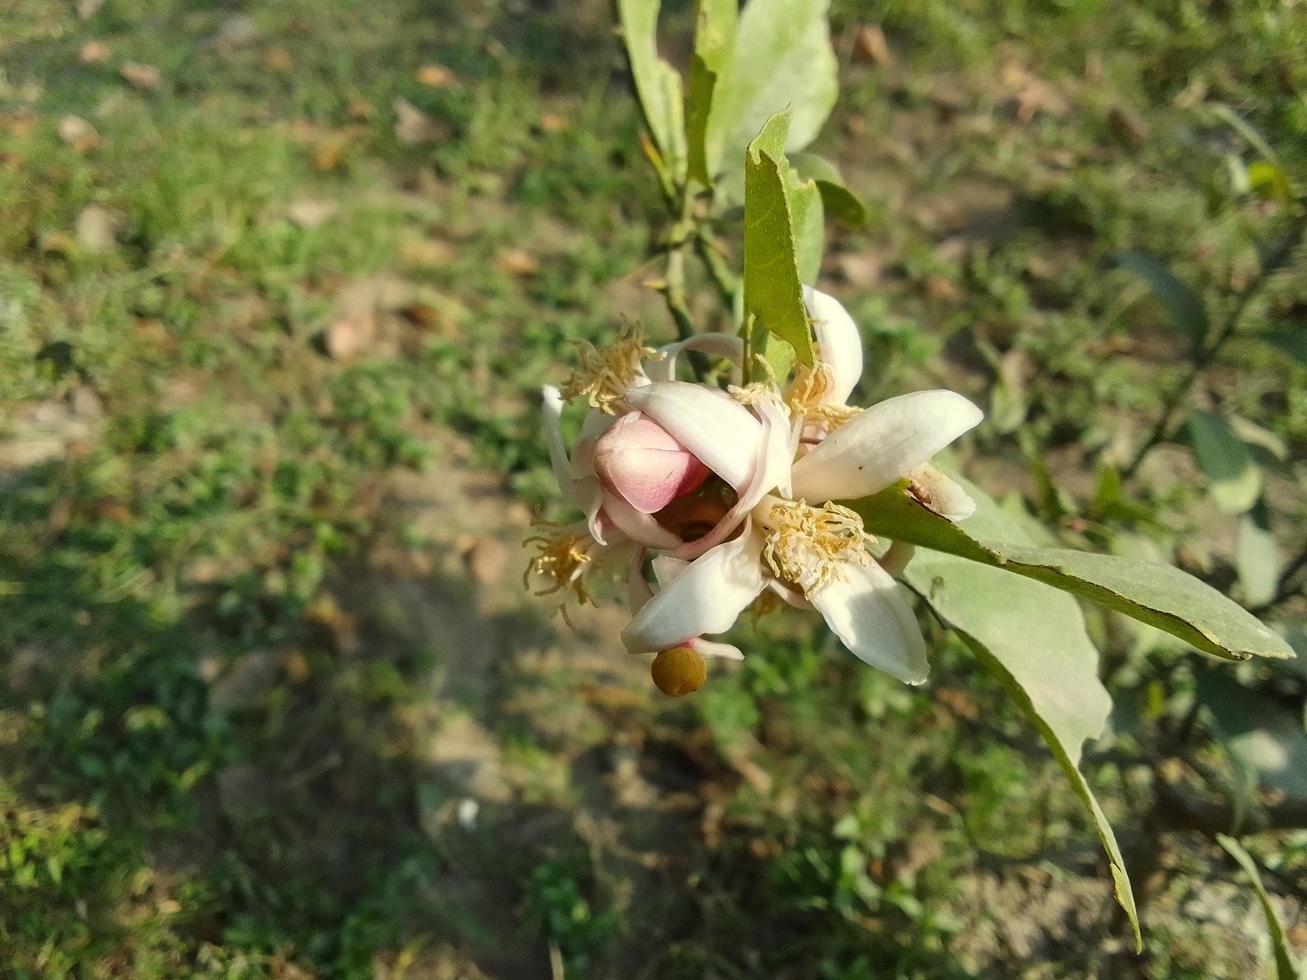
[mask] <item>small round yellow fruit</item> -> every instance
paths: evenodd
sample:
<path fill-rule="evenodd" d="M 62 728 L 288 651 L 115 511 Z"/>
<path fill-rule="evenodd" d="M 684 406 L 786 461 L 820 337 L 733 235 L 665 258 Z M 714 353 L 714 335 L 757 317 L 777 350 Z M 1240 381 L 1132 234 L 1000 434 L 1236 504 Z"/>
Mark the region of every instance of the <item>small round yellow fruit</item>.
<path fill-rule="evenodd" d="M 707 670 L 704 658 L 689 646 L 680 646 L 661 651 L 651 664 L 652 679 L 660 691 L 671 697 L 680 697 L 697 691 L 706 681 Z"/>

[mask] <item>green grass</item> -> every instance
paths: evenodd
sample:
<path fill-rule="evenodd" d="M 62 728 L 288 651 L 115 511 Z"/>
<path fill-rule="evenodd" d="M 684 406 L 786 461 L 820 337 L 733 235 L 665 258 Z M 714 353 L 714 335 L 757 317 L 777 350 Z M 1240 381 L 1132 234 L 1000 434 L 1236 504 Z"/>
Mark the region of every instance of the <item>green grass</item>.
<path fill-rule="evenodd" d="M 113 0 L 85 21 L 69 5 L 20 0 L 0 11 L 0 946 L 14 977 L 546 976 L 552 949 L 571 977 L 1250 976 L 1259 933 L 1225 925 L 1252 898 L 1227 888 L 1220 853 L 1196 837 L 1167 834 L 1169 885 L 1148 887 L 1146 959 L 1124 957 L 1098 852 L 1054 765 L 996 687 L 941 635 L 929 692 L 908 691 L 783 618 L 740 630 L 750 658 L 688 702 L 659 702 L 606 634 L 572 636 L 505 586 L 477 587 L 454 553 L 517 498 L 544 509 L 554 500 L 534 412 L 536 388 L 565 374 L 572 342 L 606 337 L 623 314 L 669 336 L 649 279 L 649 222 L 662 220 L 603 4 L 247 3 L 249 39 L 215 44 L 228 8 L 183 0 Z M 1203 510 L 1201 481 L 1132 487 L 1142 510 L 1103 516 L 1088 503 L 1103 454 L 1140 437 L 1182 369 L 1159 313 L 1108 261 L 1120 247 L 1154 250 L 1221 305 L 1252 262 L 1251 236 L 1277 223 L 1266 205 L 1230 194 L 1221 160 L 1239 141 L 1179 96 L 1196 85 L 1247 115 L 1300 174 L 1307 131 L 1302 13 L 1288 4 L 835 3 L 838 50 L 863 21 L 884 23 L 897 57 L 888 71 L 847 62 L 843 103 L 819 143 L 873 207 L 868 229 L 834 233 L 825 272 L 868 336 L 867 397 L 944 382 L 987 403 L 1006 362 L 1013 425 L 982 434 L 972 467 L 991 490 L 1024 493 L 1044 517 L 1101 546 L 1132 529 L 1228 586 L 1231 528 Z M 1139 778 L 1171 745 L 1193 672 L 1134 652 L 1119 622 L 1098 621 L 1121 709 L 1142 705 L 1086 767 L 1128 850 L 1147 855 L 1149 795 Z M 1298 460 L 1307 437 L 1307 374 L 1252 340 L 1236 343 L 1201 395 L 1276 432 Z M 1294 314 L 1306 288 L 1300 268 L 1277 279 L 1247 324 L 1251 334 Z M 1068 104 L 1019 119 L 1009 63 L 1054 86 Z M 1302 843 L 1271 834 L 1261 850 L 1286 897 L 1303 883 Z M 1276 478 L 1276 529 L 1288 549 L 1304 514 L 1291 466 Z M 393 103 L 401 97 L 428 115 L 438 138 L 413 145 L 396 138 Z M 58 136 L 68 113 L 94 125 L 99 145 L 78 150 Z M 154 64 L 163 83 L 143 92 L 119 77 L 124 62 Z M 465 479 L 491 502 L 465 511 L 438 494 Z M 1226 789 L 1219 751 L 1195 753 L 1208 789 Z M 416 70 L 434 62 L 456 74 L 453 87 L 424 87 Z M 1139 144 L 1112 127 L 1121 107 L 1147 124 Z M 334 329 L 364 336 L 353 356 L 332 356 Z M 107 63 L 78 62 L 88 40 L 108 45 Z M 536 263 L 513 271 L 514 248 Z"/>

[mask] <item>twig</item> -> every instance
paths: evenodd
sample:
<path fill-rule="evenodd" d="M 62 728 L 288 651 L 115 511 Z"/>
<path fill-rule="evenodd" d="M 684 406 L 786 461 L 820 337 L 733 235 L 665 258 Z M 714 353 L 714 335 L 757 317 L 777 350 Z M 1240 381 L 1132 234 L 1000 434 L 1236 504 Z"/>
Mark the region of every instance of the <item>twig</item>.
<path fill-rule="evenodd" d="M 1240 293 L 1221 327 L 1211 341 L 1203 346 L 1194 358 L 1186 377 L 1168 399 L 1161 416 L 1147 438 L 1121 473 L 1127 479 L 1135 476 L 1146 455 L 1155 447 L 1166 440 L 1188 400 L 1190 393 L 1236 332 L 1252 301 L 1261 291 L 1273 275 L 1280 271 L 1302 238 L 1307 224 L 1307 214 L 1296 216 L 1288 231 L 1275 250 L 1268 254 L 1257 274 Z"/>
<path fill-rule="evenodd" d="M 728 268 L 722 256 L 720 246 L 715 237 L 705 228 L 701 226 L 695 232 L 695 243 L 696 253 L 707 268 L 723 303 L 729 313 L 733 314 L 735 298 L 739 285 L 738 279 Z"/>
<path fill-rule="evenodd" d="M 693 235 L 692 227 L 694 198 L 688 187 L 682 187 L 678 219 L 671 229 L 666 242 L 667 256 L 665 275 L 662 291 L 666 305 L 675 325 L 678 339 L 682 341 L 688 340 L 697 333 L 689 311 L 685 279 L 685 251 Z M 688 351 L 688 360 L 697 379 L 703 381 L 710 366 L 708 360 L 700 351 Z"/>

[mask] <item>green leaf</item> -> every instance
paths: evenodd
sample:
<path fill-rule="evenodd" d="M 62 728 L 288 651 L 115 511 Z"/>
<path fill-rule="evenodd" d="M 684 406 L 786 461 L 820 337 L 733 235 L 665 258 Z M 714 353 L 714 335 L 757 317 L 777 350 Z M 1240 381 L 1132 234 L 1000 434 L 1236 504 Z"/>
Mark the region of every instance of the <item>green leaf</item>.
<path fill-rule="evenodd" d="M 907 493 L 903 483 L 849 505 L 862 516 L 868 532 L 945 552 L 1041 581 L 1163 630 L 1208 653 L 1225 659 L 1242 660 L 1257 656 L 1288 660 L 1295 655 L 1283 638 L 1219 592 L 1175 567 L 1121 556 L 1004 542 L 1005 528 L 985 519 L 981 511 L 959 526 L 935 514 Z M 983 493 L 962 479 L 958 481 L 975 499 L 983 499 Z"/>
<path fill-rule="evenodd" d="M 1236 549 L 1236 566 L 1244 600 L 1250 606 L 1256 608 L 1270 602 L 1277 594 L 1283 561 L 1280 550 L 1269 527 L 1269 516 L 1264 504 L 1260 503 L 1241 518 Z"/>
<path fill-rule="evenodd" d="M 817 184 L 813 181 L 799 182 L 792 180 L 787 188 L 794 230 L 796 255 L 800 281 L 806 283 L 815 283 L 819 275 L 825 244 L 824 203 Z"/>
<path fill-rule="evenodd" d="M 738 0 L 698 0 L 694 51 L 691 59 L 686 110 L 686 130 L 689 176 L 710 188 L 720 165 L 721 142 L 709 146 L 708 127 L 714 96 L 729 61 L 738 11 Z"/>
<path fill-rule="evenodd" d="M 1289 331 L 1277 331 L 1261 336 L 1262 339 L 1282 350 L 1301 362 L 1307 363 L 1307 328 Z"/>
<path fill-rule="evenodd" d="M 646 122 L 665 164 L 677 180 L 685 175 L 686 156 L 681 79 L 675 69 L 658 55 L 656 37 L 660 0 L 617 0 L 620 24 L 638 97 Z"/>
<path fill-rule="evenodd" d="M 1258 161 L 1248 165 L 1247 172 L 1250 190 L 1262 198 L 1276 201 L 1283 204 L 1291 204 L 1294 196 L 1292 184 L 1282 168 L 1276 164 L 1265 161 Z"/>
<path fill-rule="evenodd" d="M 745 319 L 763 327 L 791 346 L 798 361 L 813 365 L 813 347 L 810 323 L 803 302 L 796 247 L 795 226 L 791 210 L 790 171 L 783 152 L 788 128 L 788 115 L 783 113 L 771 117 L 753 142 L 748 146 L 745 170 L 744 262 L 744 289 Z"/>
<path fill-rule="evenodd" d="M 857 228 L 866 224 L 870 217 L 867 208 L 860 198 L 845 186 L 836 165 L 813 153 L 796 153 L 790 155 L 790 161 L 796 172 L 801 178 L 814 181 L 821 196 L 825 212 L 846 227 Z"/>
<path fill-rule="evenodd" d="M 1220 738 L 1234 761 L 1256 779 L 1256 783 L 1275 791 L 1292 801 L 1307 801 L 1307 737 L 1300 712 L 1286 709 L 1279 701 L 1241 683 L 1225 670 L 1204 670 L 1197 676 L 1199 700 L 1211 711 Z"/>
<path fill-rule="evenodd" d="M 838 63 L 831 41 L 827 16 L 828 0 L 749 0 L 740 16 L 728 68 L 719 80 L 718 94 L 714 99 L 706 135 L 707 158 L 726 159 L 728 169 L 768 117 L 789 107 L 793 116 L 784 148 L 796 152 L 813 141 L 834 105 L 838 94 Z"/>
<path fill-rule="evenodd" d="M 1074 598 L 1041 583 L 1005 574 L 1000 570 L 936 551 L 920 550 L 903 572 L 907 583 L 925 599 L 941 620 L 958 634 L 1028 716 L 1054 754 L 1086 808 L 1109 861 L 1116 897 L 1129 918 L 1137 946 L 1141 943 L 1140 928 L 1130 883 L 1115 835 L 1078 766 L 1084 741 L 1099 735 L 1111 710 L 1111 700 L 1098 677 L 1098 654 L 1086 634 L 1083 616 Z M 977 520 L 1025 543 L 1032 540 L 1020 523 L 988 498 L 978 494 Z"/>
<path fill-rule="evenodd" d="M 1245 849 L 1234 839 L 1225 835 L 1217 835 L 1218 842 L 1240 866 L 1256 894 L 1266 920 L 1272 943 L 1276 967 L 1276 980 L 1299 980 L 1303 975 L 1290 949 L 1285 931 L 1267 892 L 1255 862 Z"/>
<path fill-rule="evenodd" d="M 1206 336 L 1208 329 L 1207 313 L 1202 302 L 1192 289 L 1180 280 L 1165 263 L 1150 255 L 1136 252 L 1121 252 L 1116 257 L 1118 266 L 1137 275 L 1145 281 L 1158 301 L 1166 311 L 1173 324 L 1187 336 L 1194 348 L 1198 347 Z"/>
<path fill-rule="evenodd" d="M 1242 514 L 1253 506 L 1261 492 L 1261 470 L 1255 463 L 1248 447 L 1235 433 L 1225 420 L 1208 412 L 1194 411 L 1188 420 L 1188 431 L 1197 461 L 1208 482 L 1209 491 L 1218 508 L 1227 514 Z"/>

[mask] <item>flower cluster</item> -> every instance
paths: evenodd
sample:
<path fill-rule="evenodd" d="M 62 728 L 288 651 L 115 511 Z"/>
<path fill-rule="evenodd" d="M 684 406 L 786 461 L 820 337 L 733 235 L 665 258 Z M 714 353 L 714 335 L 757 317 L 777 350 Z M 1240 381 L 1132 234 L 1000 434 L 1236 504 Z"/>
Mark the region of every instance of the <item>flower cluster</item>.
<path fill-rule="evenodd" d="M 591 601 L 586 580 L 600 568 L 625 570 L 631 621 L 621 635 L 629 652 L 656 652 L 653 679 L 667 693 L 682 694 L 699 687 L 705 675 L 702 656 L 743 658 L 737 647 L 708 638 L 726 632 L 744 610 L 760 598 L 818 612 L 845 646 L 865 662 L 913 685 L 927 678 L 926 645 L 902 588 L 892 578 L 910 556 L 910 547 L 878 548 L 856 512 L 838 502 L 862 499 L 907 478 L 918 499 L 952 521 L 967 518 L 975 507 L 960 486 L 929 465 L 931 457 L 982 420 L 981 410 L 957 393 L 938 389 L 902 395 L 861 410 L 846 403 L 862 373 L 862 345 L 856 326 L 837 300 L 806 287 L 803 297 L 813 324 L 818 358 L 812 367 L 801 366 L 783 387 L 773 383 L 727 389 L 675 380 L 678 358 L 696 350 L 742 366 L 743 344 L 736 336 L 706 333 L 656 350 L 645 346 L 638 327 L 629 326 L 608 350 L 584 349 L 581 367 L 562 389 L 544 389 L 544 410 L 553 470 L 565 500 L 585 514 L 584 519 L 531 539 L 539 548 L 526 573 L 542 582 L 541 595 L 565 590 L 581 602 Z M 573 399 L 590 406 L 569 454 L 561 429 L 562 408 Z"/>

